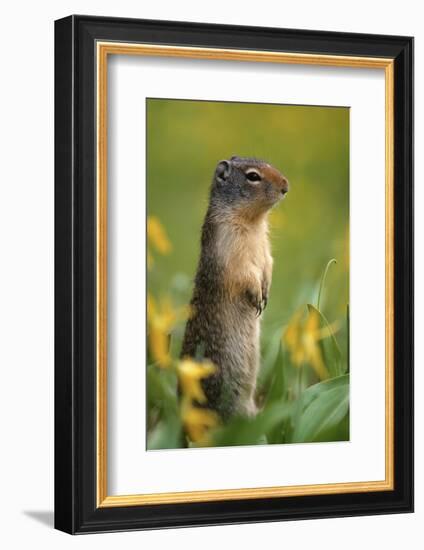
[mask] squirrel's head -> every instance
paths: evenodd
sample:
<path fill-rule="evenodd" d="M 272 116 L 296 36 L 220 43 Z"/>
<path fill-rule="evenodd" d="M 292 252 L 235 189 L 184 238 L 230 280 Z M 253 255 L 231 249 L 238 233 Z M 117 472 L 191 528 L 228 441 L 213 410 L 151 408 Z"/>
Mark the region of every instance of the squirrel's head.
<path fill-rule="evenodd" d="M 253 158 L 245 158 L 234 156 L 227 160 L 220 161 L 217 166 L 212 186 L 212 195 L 217 198 L 219 202 L 240 211 L 244 211 L 253 218 L 265 213 L 283 198 L 289 190 L 289 184 L 287 178 L 267 162 Z"/>

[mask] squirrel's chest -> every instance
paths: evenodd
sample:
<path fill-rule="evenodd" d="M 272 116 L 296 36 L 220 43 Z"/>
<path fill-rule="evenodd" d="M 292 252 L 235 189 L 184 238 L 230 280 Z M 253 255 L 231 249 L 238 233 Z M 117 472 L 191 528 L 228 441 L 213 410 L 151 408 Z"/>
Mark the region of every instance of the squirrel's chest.
<path fill-rule="evenodd" d="M 230 285 L 235 281 L 239 281 L 249 276 L 260 277 L 271 261 L 270 249 L 266 226 L 249 229 L 233 229 L 223 228 L 219 233 L 217 241 L 217 253 L 220 262 L 224 269 L 224 276 L 226 280 Z"/>

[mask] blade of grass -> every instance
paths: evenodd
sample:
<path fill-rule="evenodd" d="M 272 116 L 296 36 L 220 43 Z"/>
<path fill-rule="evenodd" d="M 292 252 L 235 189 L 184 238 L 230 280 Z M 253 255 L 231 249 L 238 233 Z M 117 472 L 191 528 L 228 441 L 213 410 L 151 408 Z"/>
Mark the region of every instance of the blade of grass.
<path fill-rule="evenodd" d="M 334 262 L 335 265 L 338 261 L 334 258 L 332 258 L 327 264 L 322 276 L 320 283 L 317 302 L 317 309 L 320 310 L 321 299 L 323 290 L 325 283 L 325 282 L 329 268 Z"/>

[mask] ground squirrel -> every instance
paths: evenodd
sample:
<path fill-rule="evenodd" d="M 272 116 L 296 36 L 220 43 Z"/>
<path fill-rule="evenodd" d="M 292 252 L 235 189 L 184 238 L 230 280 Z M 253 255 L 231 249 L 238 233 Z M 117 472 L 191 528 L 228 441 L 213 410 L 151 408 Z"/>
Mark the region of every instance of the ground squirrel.
<path fill-rule="evenodd" d="M 288 190 L 288 181 L 278 170 L 260 159 L 233 157 L 229 160 L 223 160 L 218 163 L 210 190 L 209 205 L 202 228 L 201 251 L 191 303 L 191 314 L 186 326 L 181 353 L 182 357 L 202 357 L 213 362 L 217 369 L 215 374 L 202 381 L 207 401 L 206 406 L 217 411 L 224 421 L 235 415 L 252 416 L 257 412 L 254 398 L 259 361 L 259 343 L 260 315 L 267 304 L 272 272 L 272 259 L 268 234 L 267 215 L 270 209 L 284 197 Z"/>

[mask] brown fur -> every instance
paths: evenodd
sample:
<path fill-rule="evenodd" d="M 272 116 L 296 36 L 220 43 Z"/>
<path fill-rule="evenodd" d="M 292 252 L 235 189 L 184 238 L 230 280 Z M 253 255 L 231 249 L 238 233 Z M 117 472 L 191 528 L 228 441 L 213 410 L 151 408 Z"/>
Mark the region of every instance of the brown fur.
<path fill-rule="evenodd" d="M 259 361 L 260 315 L 267 303 L 272 274 L 272 259 L 268 235 L 267 214 L 271 207 L 279 201 L 288 190 L 288 182 L 277 170 L 265 162 L 254 159 L 234 157 L 229 161 L 223 161 L 218 164 L 212 185 L 209 206 L 202 229 L 201 254 L 191 304 L 193 313 L 186 326 L 181 356 L 201 357 L 208 358 L 217 366 L 217 372 L 203 383 L 208 402 L 207 406 L 216 409 L 223 419 L 236 415 L 253 415 L 257 411 L 254 399 Z M 249 171 L 255 171 L 261 178 L 258 182 L 248 180 Z"/>

